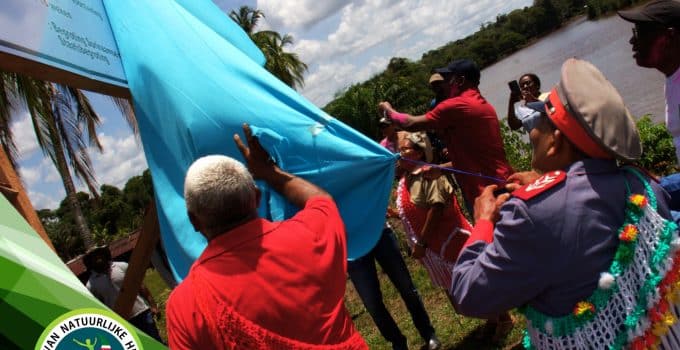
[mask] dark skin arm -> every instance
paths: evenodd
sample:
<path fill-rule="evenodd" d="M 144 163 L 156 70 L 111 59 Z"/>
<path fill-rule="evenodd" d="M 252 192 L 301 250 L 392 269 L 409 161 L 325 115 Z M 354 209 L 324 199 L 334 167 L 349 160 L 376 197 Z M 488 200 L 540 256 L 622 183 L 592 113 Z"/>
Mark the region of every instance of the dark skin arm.
<path fill-rule="evenodd" d="M 516 130 L 522 127 L 522 123 L 516 116 L 514 110 L 514 103 L 521 101 L 521 95 L 511 92 L 509 97 L 507 117 L 508 126 L 509 126 L 511 130 Z"/>
<path fill-rule="evenodd" d="M 284 171 L 270 161 L 270 156 L 253 135 L 249 125 L 244 123 L 243 128 L 246 140 L 245 145 L 238 134 L 234 134 L 234 140 L 239 150 L 242 154 L 249 170 L 255 179 L 260 179 L 264 181 L 293 204 L 300 208 L 304 207 L 306 203 L 311 197 L 320 196 L 331 197 L 328 193 L 319 187 L 305 180 Z"/>
<path fill-rule="evenodd" d="M 140 288 L 140 293 L 143 298 L 149 303 L 150 310 L 152 314 L 157 315 L 159 312 L 157 305 L 152 295 L 145 285 L 143 283 Z"/>
<path fill-rule="evenodd" d="M 420 233 L 419 243 L 423 243 L 427 246 L 432 235 L 436 230 L 444 211 L 444 204 L 438 203 L 429 208 L 427 213 L 425 222 L 422 229 Z M 412 257 L 418 259 L 425 257 L 425 247 L 415 244 L 412 253 Z"/>

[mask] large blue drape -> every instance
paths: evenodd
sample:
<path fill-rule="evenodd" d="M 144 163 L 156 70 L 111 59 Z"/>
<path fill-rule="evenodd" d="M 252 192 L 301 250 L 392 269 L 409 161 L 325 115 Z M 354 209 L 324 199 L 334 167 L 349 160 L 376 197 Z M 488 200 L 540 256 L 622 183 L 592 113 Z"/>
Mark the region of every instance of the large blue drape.
<path fill-rule="evenodd" d="M 318 184 L 333 195 L 340 209 L 348 235 L 348 252 L 350 259 L 362 256 L 374 246 L 380 234 L 393 176 L 395 157 L 376 143 L 323 112 L 262 68 L 263 56 L 244 32 L 209 0 L 104 0 L 105 5 L 122 59 L 134 103 L 146 157 L 152 173 L 163 243 L 176 278 L 180 280 L 187 274 L 192 263 L 205 247 L 206 241 L 189 223 L 183 198 L 183 181 L 187 169 L 196 158 L 210 154 L 224 154 L 240 159 L 240 154 L 232 141 L 232 134 L 241 131 L 241 123 L 246 122 L 252 125 L 261 142 L 283 169 Z M 263 184 L 259 184 L 264 193 L 260 214 L 275 221 L 289 217 L 297 210 Z"/>

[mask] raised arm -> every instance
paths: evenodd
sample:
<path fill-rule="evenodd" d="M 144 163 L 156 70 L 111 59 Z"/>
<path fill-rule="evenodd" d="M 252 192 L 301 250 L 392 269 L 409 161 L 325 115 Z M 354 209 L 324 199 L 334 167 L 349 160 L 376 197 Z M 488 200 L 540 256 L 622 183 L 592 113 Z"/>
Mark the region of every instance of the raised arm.
<path fill-rule="evenodd" d="M 508 125 L 511 130 L 516 130 L 522 127 L 522 123 L 516 116 L 514 109 L 514 105 L 521 100 L 521 95 L 511 92 L 509 97 L 507 117 L 507 121 Z"/>
<path fill-rule="evenodd" d="M 243 123 L 243 128 L 247 144 L 244 144 L 239 135 L 234 134 L 234 140 L 241 153 L 246 161 L 247 167 L 255 179 L 260 179 L 266 182 L 276 191 L 282 195 L 293 204 L 300 208 L 304 207 L 306 202 L 312 197 L 317 196 L 326 196 L 331 197 L 328 193 L 319 187 L 305 180 L 284 171 L 272 162 L 269 155 L 260 144 L 256 137 L 252 135 L 252 131 L 248 124 Z"/>
<path fill-rule="evenodd" d="M 409 114 L 397 112 L 391 105 L 389 102 L 381 102 L 378 106 L 379 110 L 387 115 L 396 123 L 403 129 L 407 131 L 419 131 L 428 129 L 428 121 L 425 115 L 415 116 Z"/>

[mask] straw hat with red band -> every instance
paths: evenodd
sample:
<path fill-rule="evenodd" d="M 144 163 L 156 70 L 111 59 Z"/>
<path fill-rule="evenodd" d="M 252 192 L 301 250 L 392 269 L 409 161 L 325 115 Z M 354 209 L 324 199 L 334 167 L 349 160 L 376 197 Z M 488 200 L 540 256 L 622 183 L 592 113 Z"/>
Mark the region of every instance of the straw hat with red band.
<path fill-rule="evenodd" d="M 564 62 L 561 71 L 561 80 L 552 90 L 546 103 L 546 112 L 550 119 L 561 132 L 578 148 L 584 153 L 592 158 L 632 160 L 638 159 L 642 152 L 639 134 L 634 121 L 624 104 L 623 100 L 618 92 L 614 87 L 595 66 L 586 61 L 571 58 Z"/>

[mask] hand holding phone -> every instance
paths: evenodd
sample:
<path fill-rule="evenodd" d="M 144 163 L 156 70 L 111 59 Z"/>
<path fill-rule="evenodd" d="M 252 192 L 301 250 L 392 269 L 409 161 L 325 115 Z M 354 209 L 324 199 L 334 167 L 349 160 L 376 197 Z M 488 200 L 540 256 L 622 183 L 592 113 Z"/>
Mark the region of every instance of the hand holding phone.
<path fill-rule="evenodd" d="M 494 198 L 495 197 L 497 197 L 502 194 L 506 193 L 510 193 L 510 191 L 504 186 L 502 186 L 493 191 Z"/>
<path fill-rule="evenodd" d="M 517 95 L 521 95 L 521 92 L 519 84 L 516 80 L 513 80 L 508 82 L 508 85 L 510 89 L 512 94 Z"/>

